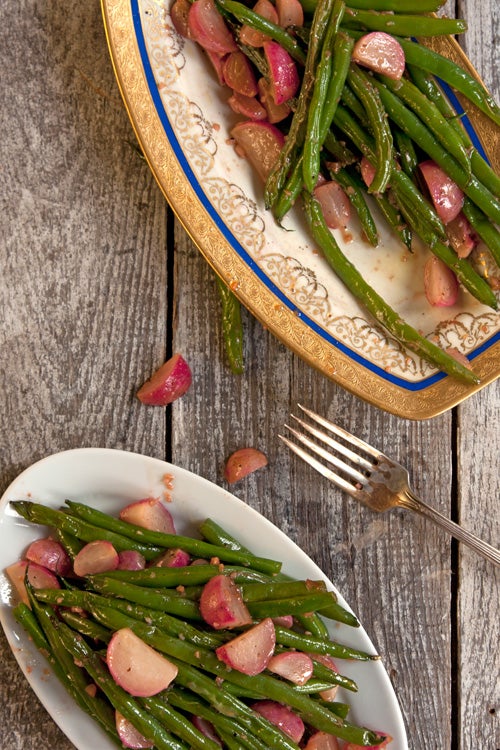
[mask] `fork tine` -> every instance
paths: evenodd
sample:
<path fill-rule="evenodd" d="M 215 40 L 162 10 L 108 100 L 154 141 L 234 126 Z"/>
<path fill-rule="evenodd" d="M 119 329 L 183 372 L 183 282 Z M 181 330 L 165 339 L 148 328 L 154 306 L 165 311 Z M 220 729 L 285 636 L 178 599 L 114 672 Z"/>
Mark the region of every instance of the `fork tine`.
<path fill-rule="evenodd" d="M 338 426 L 309 409 L 298 403 L 298 407 L 314 421 L 315 421 L 330 431 L 339 436 L 342 437 L 350 443 L 362 449 L 369 455 L 378 460 L 385 458 L 384 454 L 379 451 L 375 448 L 346 430 Z"/>
<path fill-rule="evenodd" d="M 361 456 L 359 454 L 352 451 L 346 446 L 340 443 L 328 435 L 322 432 L 310 424 L 292 414 L 292 418 L 305 430 L 326 444 L 331 448 L 340 453 L 358 466 L 370 471 L 374 468 L 372 463 Z"/>
<path fill-rule="evenodd" d="M 327 451 L 319 445 L 311 440 L 306 436 L 288 425 L 284 426 L 302 443 L 308 447 L 311 451 L 325 460 L 350 477 L 352 481 L 362 484 L 366 483 L 366 477 L 353 467 L 347 464 L 335 455 Z"/>
<path fill-rule="evenodd" d="M 345 480 L 319 461 L 306 451 L 283 435 L 279 434 L 278 437 L 295 453 L 319 473 L 334 483 L 338 487 L 354 497 L 358 497 L 359 491 L 349 482 Z"/>

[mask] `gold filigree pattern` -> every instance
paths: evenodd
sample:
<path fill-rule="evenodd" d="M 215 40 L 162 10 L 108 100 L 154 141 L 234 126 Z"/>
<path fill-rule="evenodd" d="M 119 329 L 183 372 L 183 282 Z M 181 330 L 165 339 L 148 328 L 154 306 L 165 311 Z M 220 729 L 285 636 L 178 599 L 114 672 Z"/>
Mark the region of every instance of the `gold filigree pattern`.
<path fill-rule="evenodd" d="M 275 283 L 298 309 L 298 313 L 280 301 L 272 291 L 240 256 L 210 218 L 197 191 L 187 178 L 170 143 L 148 87 L 134 29 L 130 0 L 102 0 L 108 42 L 122 94 L 141 145 L 158 182 L 180 219 L 210 264 L 228 283 L 235 282 L 239 298 L 272 332 L 310 364 L 358 396 L 397 415 L 418 419 L 432 416 L 452 406 L 498 376 L 499 370 L 500 341 L 480 354 L 473 363 L 482 380 L 479 386 L 467 386 L 448 377 L 419 389 L 406 388 L 405 381 L 417 384 L 433 372 L 427 364 L 410 355 L 357 312 L 350 313 L 339 308 L 338 285 L 332 293 L 331 281 L 323 277 L 324 269 L 304 240 L 296 250 L 301 261 L 293 256 L 293 236 L 281 234 L 273 245 L 273 228 L 266 226 L 266 217 L 251 196 L 256 194 L 253 183 L 245 176 L 245 167 L 230 165 L 231 157 L 226 143 L 227 131 L 219 116 L 209 114 L 203 102 L 221 96 L 214 87 L 207 86 L 206 96 L 186 92 L 186 82 L 193 77 L 191 67 L 197 64 L 186 52 L 183 41 L 170 26 L 165 0 L 138 0 L 151 67 L 171 125 L 205 195 L 224 222 L 259 265 L 264 275 Z M 476 306 L 473 311 L 462 311 L 451 320 L 438 323 L 429 335 L 437 338 L 445 348 L 451 345 L 465 352 L 492 337 L 500 328 L 499 317 Z M 332 344 L 303 320 L 306 314 L 345 345 L 346 349 L 357 352 L 378 367 L 400 379 L 399 383 L 359 364 L 352 356 Z M 499 128 L 494 132 L 480 131 L 490 143 L 498 142 Z M 286 238 L 287 254 L 278 252 Z M 208 75 L 204 67 L 199 67 L 200 77 Z M 220 155 L 223 151 L 222 172 Z"/>

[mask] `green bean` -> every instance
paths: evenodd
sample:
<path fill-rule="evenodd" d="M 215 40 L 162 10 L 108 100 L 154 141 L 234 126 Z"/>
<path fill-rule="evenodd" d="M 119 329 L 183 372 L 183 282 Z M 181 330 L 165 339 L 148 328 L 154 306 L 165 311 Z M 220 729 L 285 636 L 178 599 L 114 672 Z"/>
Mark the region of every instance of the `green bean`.
<path fill-rule="evenodd" d="M 144 708 L 173 734 L 186 743 L 191 750 L 220 750 L 220 745 L 216 742 L 200 732 L 189 719 L 174 709 L 166 702 L 156 697 L 139 698 L 139 704 Z"/>
<path fill-rule="evenodd" d="M 109 630 L 103 627 L 88 617 L 83 617 L 70 610 L 60 609 L 59 614 L 60 618 L 70 627 L 82 635 L 95 641 L 107 644 L 111 638 L 111 634 Z M 36 597 L 38 601 L 40 598 Z"/>
<path fill-rule="evenodd" d="M 305 56 L 296 39 L 292 36 L 282 27 L 268 20 L 241 3 L 234 0 L 217 0 L 216 5 L 221 9 L 231 14 L 241 22 L 250 27 L 263 33 L 271 39 L 277 42 L 297 61 L 303 65 L 305 62 Z"/>
<path fill-rule="evenodd" d="M 303 188 L 303 173 L 302 169 L 303 159 L 303 154 L 300 154 L 296 161 L 291 173 L 288 178 L 283 188 L 278 196 L 273 208 L 273 213 L 276 221 L 279 225 L 284 217 L 291 209 L 300 195 Z"/>
<path fill-rule="evenodd" d="M 326 592 L 326 584 L 320 580 L 293 580 L 289 581 L 274 581 L 259 583 L 245 583 L 238 585 L 245 603 L 260 601 L 265 601 L 271 599 L 279 599 L 297 596 L 307 595 L 312 592 Z"/>
<path fill-rule="evenodd" d="M 372 196 L 380 211 L 388 224 L 399 237 L 402 243 L 412 252 L 412 232 L 398 208 L 397 198 L 394 198 L 395 206 L 388 194 L 380 194 Z M 394 196 L 398 191 L 392 190 L 390 195 Z"/>
<path fill-rule="evenodd" d="M 377 227 L 364 196 L 364 192 L 360 181 L 345 168 L 335 170 L 330 170 L 330 176 L 342 186 L 359 219 L 361 226 L 367 240 L 372 246 L 376 247 L 379 241 L 379 237 Z"/>
<path fill-rule="evenodd" d="M 317 182 L 320 169 L 320 153 L 324 138 L 330 126 L 325 127 L 323 120 L 325 104 L 329 100 L 330 92 L 330 85 L 333 71 L 337 72 L 334 63 L 335 58 L 334 43 L 337 32 L 345 10 L 345 3 L 341 0 L 335 0 L 324 39 L 312 91 L 307 120 L 306 132 L 303 153 L 302 171 L 305 185 L 311 193 Z M 335 93 L 332 103 L 333 110 L 332 115 L 329 119 L 331 123 L 337 98 Z M 345 81 L 346 70 L 343 81 L 339 81 L 339 95 Z"/>
<path fill-rule="evenodd" d="M 454 377 L 469 383 L 478 383 L 478 378 L 473 372 L 423 336 L 408 324 L 372 289 L 353 265 L 343 254 L 325 223 L 319 203 L 309 196 L 305 196 L 306 215 L 315 240 L 322 249 L 328 262 L 336 272 L 339 277 L 357 299 L 361 301 L 377 322 L 408 348 Z"/>
<path fill-rule="evenodd" d="M 370 131 L 371 124 L 367 121 L 366 112 L 361 102 L 349 85 L 345 85 L 341 93 L 341 101 L 356 117 L 361 125 L 368 128 Z"/>
<path fill-rule="evenodd" d="M 427 98 L 412 82 L 403 78 L 399 81 L 392 80 L 386 76 L 380 76 L 381 80 L 388 89 L 405 103 L 422 121 L 436 137 L 441 144 L 457 161 L 464 170 L 468 180 L 471 175 L 471 168 L 470 157 L 462 139 L 442 114 L 434 103 Z"/>
<path fill-rule="evenodd" d="M 50 646 L 35 616 L 29 606 L 22 601 L 13 608 L 12 613 L 16 621 L 21 624 L 31 638 L 34 644 L 43 654 L 48 660 L 53 662 L 53 657 L 51 660 L 51 651 Z"/>
<path fill-rule="evenodd" d="M 349 8 L 377 11 L 393 11 L 397 13 L 424 13 L 435 12 L 444 4 L 445 0 L 349 0 Z"/>
<path fill-rule="evenodd" d="M 476 233 L 485 243 L 490 251 L 498 267 L 500 267 L 500 232 L 478 208 L 471 201 L 466 198 L 464 202 L 463 211 L 467 219 Z"/>
<path fill-rule="evenodd" d="M 380 658 L 378 655 L 371 655 L 362 650 L 356 649 L 328 640 L 305 634 L 299 633 L 290 629 L 275 624 L 276 638 L 276 642 L 281 645 L 298 650 L 345 659 L 365 661 L 376 660 Z"/>
<path fill-rule="evenodd" d="M 462 94 L 495 123 L 500 126 L 500 108 L 489 94 L 481 83 L 463 68 L 444 56 L 420 44 L 398 37 L 398 41 L 402 46 L 407 64 L 420 68 L 440 78 Z M 419 32 L 413 30 L 407 36 L 419 36 Z"/>
<path fill-rule="evenodd" d="M 321 122 L 321 132 L 320 137 L 322 142 L 325 140 L 330 129 L 333 119 L 347 76 L 354 42 L 351 37 L 341 32 L 337 32 L 334 42 L 333 51 L 333 70 L 328 90 L 322 111 Z"/>
<path fill-rule="evenodd" d="M 102 529 L 113 530 L 132 540 L 141 540 L 146 543 L 156 545 L 161 551 L 165 548 L 180 548 L 197 557 L 206 558 L 218 558 L 222 561 L 240 564 L 245 567 L 251 567 L 272 574 L 279 572 L 281 566 L 280 562 L 256 556 L 249 552 L 231 550 L 226 547 L 209 544 L 201 540 L 177 534 L 167 534 L 150 530 L 122 521 L 89 506 L 71 501 L 66 501 L 71 511 Z"/>
<path fill-rule="evenodd" d="M 371 31 L 384 31 L 392 35 L 426 37 L 445 35 L 455 35 L 467 31 L 467 23 L 461 19 L 445 18 L 420 15 L 376 13 L 369 10 L 359 10 L 351 8 L 346 11 L 343 24 L 347 27 L 362 28 Z"/>
<path fill-rule="evenodd" d="M 176 592 L 146 588 L 107 577 L 100 578 L 89 576 L 87 579 L 89 584 L 98 592 L 104 595 L 127 599 L 131 602 L 194 620 L 202 620 L 198 605 L 191 600 L 183 598 Z"/>
<path fill-rule="evenodd" d="M 418 160 L 412 140 L 398 128 L 394 126 L 393 129 L 393 136 L 399 156 L 399 161 L 403 170 L 414 182 L 418 166 Z"/>
<path fill-rule="evenodd" d="M 172 588 L 191 585 L 204 584 L 221 572 L 221 565 L 201 564 L 176 567 L 151 567 L 136 571 L 122 570 L 115 570 L 93 575 L 94 582 L 104 578 L 112 578 L 121 581 L 146 587 L 159 588 L 165 587 Z M 234 568 L 230 567 L 228 572 L 233 572 Z"/>
<path fill-rule="evenodd" d="M 307 121 L 308 108 L 313 88 L 318 61 L 327 27 L 335 0 L 319 0 L 312 24 L 302 82 L 296 108 L 291 121 L 287 137 L 278 157 L 266 180 L 265 189 L 265 205 L 269 208 L 273 208 L 285 184 L 290 172 L 293 168 L 304 140 Z"/>
<path fill-rule="evenodd" d="M 243 332 L 241 314 L 241 304 L 230 288 L 217 276 L 216 281 L 221 303 L 222 312 L 221 314 L 223 335 L 226 353 L 229 363 L 231 371 L 235 374 L 242 374 L 244 370 L 243 347 Z"/>
<path fill-rule="evenodd" d="M 324 680 L 348 690 L 351 692 L 358 692 L 358 687 L 355 681 L 343 675 L 339 672 L 337 672 L 318 661 L 314 657 L 314 653 L 310 653 L 313 663 L 313 674 L 315 678 Z"/>
<path fill-rule="evenodd" d="M 322 614 L 322 608 L 326 607 L 335 602 L 333 592 L 328 592 L 313 593 L 305 596 L 299 596 L 284 598 L 248 602 L 247 607 L 253 618 L 259 620 L 268 617 L 275 617 L 318 611 Z"/>
<path fill-rule="evenodd" d="M 199 531 L 204 538 L 209 542 L 215 545 L 222 546 L 238 551 L 242 551 L 251 554 L 250 550 L 244 546 L 224 529 L 224 528 L 211 518 L 207 518 L 199 525 Z"/>
<path fill-rule="evenodd" d="M 367 190 L 371 193 L 383 193 L 387 188 L 393 169 L 393 161 L 392 157 L 393 143 L 392 136 L 381 98 L 370 77 L 354 64 L 350 64 L 347 80 L 354 92 L 364 106 L 375 140 L 375 153 L 376 157 L 374 178 Z"/>
<path fill-rule="evenodd" d="M 73 535 L 63 531 L 62 529 L 55 529 L 55 535 L 60 544 L 61 544 L 68 554 L 71 560 L 73 560 L 84 545 L 83 542 Z"/>
<path fill-rule="evenodd" d="M 395 95 L 382 83 L 374 79 L 374 83 L 380 94 L 383 103 L 389 116 L 399 127 L 411 137 L 418 146 L 422 148 L 476 204 L 494 221 L 500 222 L 500 204 L 488 189 L 473 176 L 469 178 L 465 171 L 448 152 L 443 150 L 427 127 L 421 121 L 418 117 L 411 112 L 399 98 Z"/>

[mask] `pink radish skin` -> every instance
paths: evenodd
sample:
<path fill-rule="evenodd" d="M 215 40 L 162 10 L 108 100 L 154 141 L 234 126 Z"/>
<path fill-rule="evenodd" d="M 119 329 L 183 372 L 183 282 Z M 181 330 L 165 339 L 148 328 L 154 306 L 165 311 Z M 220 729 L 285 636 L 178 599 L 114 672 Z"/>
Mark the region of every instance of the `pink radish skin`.
<path fill-rule="evenodd" d="M 115 570 L 117 569 L 119 562 L 119 557 L 117 552 L 111 543 L 106 540 L 97 540 L 87 544 L 79 551 L 74 560 L 73 568 L 76 575 L 81 577 L 94 574 Z"/>
<path fill-rule="evenodd" d="M 267 41 L 263 46 L 265 56 L 268 64 L 271 87 L 271 91 L 274 102 L 278 105 L 288 102 L 296 93 L 300 85 L 300 80 L 295 63 L 287 51 L 281 45 L 274 41 Z"/>
<path fill-rule="evenodd" d="M 125 550 L 118 553 L 119 562 L 118 562 L 117 570 L 127 570 L 131 571 L 144 569 L 146 566 L 146 562 L 143 555 L 135 550 Z"/>
<path fill-rule="evenodd" d="M 24 582 L 27 568 L 28 570 L 28 580 L 32 587 L 36 589 L 44 588 L 59 589 L 60 585 L 58 580 L 54 574 L 49 570 L 35 563 L 22 560 L 14 563 L 5 569 L 5 571 L 13 586 L 19 599 L 25 604 L 29 606 L 29 601 Z"/>
<path fill-rule="evenodd" d="M 457 302 L 459 290 L 458 280 L 452 270 L 442 261 L 438 258 L 433 256 L 427 260 L 424 269 L 424 285 L 426 297 L 431 305 L 437 307 L 448 307 L 453 305 Z"/>
<path fill-rule="evenodd" d="M 260 451 L 254 448 L 243 448 L 233 453 L 227 460 L 224 473 L 225 478 L 227 482 L 232 483 L 238 481 L 253 472 L 267 465 L 268 462 L 266 456 Z"/>
<path fill-rule="evenodd" d="M 256 121 L 266 120 L 267 114 L 266 110 L 255 97 L 248 97 L 236 92 L 234 92 L 228 100 L 229 105 L 233 111 L 244 116 L 246 118 Z"/>
<path fill-rule="evenodd" d="M 207 57 L 208 57 L 213 67 L 218 79 L 219 83 L 221 86 L 225 85 L 223 70 L 224 62 L 228 54 L 220 54 L 216 53 L 206 50 Z"/>
<path fill-rule="evenodd" d="M 207 720 L 201 717 L 197 716 L 193 716 L 191 720 L 193 724 L 202 734 L 215 742 L 222 747 L 222 743 L 220 739 L 216 733 L 214 728 L 212 724 Z"/>
<path fill-rule="evenodd" d="M 234 91 L 247 97 L 252 97 L 256 96 L 258 92 L 257 81 L 249 60 L 240 50 L 229 54 L 225 59 L 223 65 L 223 77 L 226 84 Z"/>
<path fill-rule="evenodd" d="M 246 25 L 243 25 L 240 30 L 239 35 L 240 42 L 243 44 L 254 47 L 262 47 L 264 43 L 270 40 L 268 36 Z M 253 8 L 254 12 L 266 19 L 278 25 L 279 21 L 278 14 L 274 6 L 270 0 L 258 0 Z"/>
<path fill-rule="evenodd" d="M 384 32 L 371 32 L 360 38 L 354 45 L 352 56 L 353 60 L 359 64 L 375 72 L 380 73 L 392 79 L 397 80 L 401 79 L 405 69 L 405 54 L 399 42 L 392 36 Z"/>
<path fill-rule="evenodd" d="M 278 15 L 278 24 L 284 28 L 293 27 L 302 27 L 304 22 L 304 13 L 303 8 L 299 0 L 276 0 L 276 8 Z"/>
<path fill-rule="evenodd" d="M 190 565 L 190 555 L 186 551 L 179 549 L 169 549 L 152 563 L 150 567 L 184 567 Z"/>
<path fill-rule="evenodd" d="M 292 615 L 285 615 L 281 616 L 275 617 L 273 619 L 274 624 L 288 629 L 293 628 L 294 620 Z"/>
<path fill-rule="evenodd" d="M 333 671 L 338 673 L 338 669 L 335 662 L 331 656 L 327 655 L 318 655 L 316 654 L 311 657 Z M 332 702 L 336 700 L 337 690 L 338 692 L 338 685 L 331 688 L 323 691 L 319 695 L 323 700 Z"/>
<path fill-rule="evenodd" d="M 462 191 L 450 177 L 432 160 L 428 160 L 419 164 L 419 168 L 426 183 L 433 203 L 438 214 L 444 224 L 448 224 L 459 215 L 462 209 L 464 201 L 464 195 Z"/>
<path fill-rule="evenodd" d="M 189 36 L 193 39 L 205 49 L 215 53 L 223 54 L 237 51 L 238 48 L 232 34 L 221 15 L 218 11 L 213 0 L 195 0 L 190 9 L 188 18 Z"/>
<path fill-rule="evenodd" d="M 341 186 L 336 181 L 327 181 L 314 189 L 314 196 L 320 204 L 325 221 L 328 227 L 334 229 L 345 228 L 349 222 L 351 214 L 351 207 L 350 202 Z"/>
<path fill-rule="evenodd" d="M 274 165 L 284 144 L 284 135 L 279 129 L 270 123 L 247 120 L 234 126 L 231 131 L 231 135 L 234 139 L 240 152 L 252 165 L 264 183 L 271 169 Z"/>
<path fill-rule="evenodd" d="M 72 563 L 67 553 L 60 543 L 53 539 L 49 538 L 35 540 L 29 547 L 26 553 L 26 559 L 39 565 L 59 575 L 65 576 L 71 573 L 72 569 Z"/>
<path fill-rule="evenodd" d="M 252 624 L 252 618 L 243 600 L 239 589 L 232 579 L 224 575 L 218 575 L 211 578 L 204 586 L 200 598 L 200 611 L 205 622 L 215 629 L 229 629 Z"/>
<path fill-rule="evenodd" d="M 128 628 L 123 628 L 114 633 L 107 647 L 106 662 L 112 676 L 116 683 L 130 694 L 137 697 L 149 697 L 157 694 L 168 687 L 177 675 L 177 667 L 170 662 L 162 655 L 145 643 Z"/>
<path fill-rule="evenodd" d="M 273 654 L 275 645 L 275 629 L 271 618 L 266 618 L 234 639 L 222 645 L 216 649 L 217 657 L 229 667 L 247 675 L 253 676 L 262 672 L 267 666 Z"/>
<path fill-rule="evenodd" d="M 179 353 L 175 353 L 171 358 L 160 367 L 146 383 L 141 387 L 137 393 L 137 397 L 143 404 L 157 406 L 166 406 L 182 396 L 188 391 L 192 381 L 192 375 L 188 364 Z M 195 0 L 198 2 L 202 0 Z"/>
<path fill-rule="evenodd" d="M 130 504 L 123 508 L 119 515 L 120 519 L 134 525 L 153 531 L 169 534 L 176 534 L 174 523 L 171 514 L 162 502 L 157 498 L 145 498 L 136 502 Z"/>
<path fill-rule="evenodd" d="M 118 735 L 123 746 L 135 750 L 145 750 L 154 747 L 154 743 L 143 736 L 134 726 L 134 725 L 119 712 L 115 710 L 115 724 Z"/>
<path fill-rule="evenodd" d="M 252 703 L 252 709 L 261 715 L 280 729 L 285 733 L 297 744 L 301 742 L 305 729 L 302 719 L 289 708 L 277 702 L 270 700 L 263 700 Z"/>
<path fill-rule="evenodd" d="M 317 732 L 311 736 L 304 750 L 340 750 L 340 745 L 336 737 L 330 734 L 323 732 Z M 347 746 L 344 747 L 345 750 Z"/>
<path fill-rule="evenodd" d="M 364 182 L 367 187 L 370 187 L 375 175 L 376 171 L 375 167 L 372 164 L 366 157 L 362 157 L 360 165 L 361 175 Z"/>
<path fill-rule="evenodd" d="M 284 652 L 276 655 L 271 658 L 268 665 L 268 669 L 272 672 L 298 685 L 304 685 L 311 677 L 313 673 L 313 663 L 311 658 L 305 653 L 296 651 L 292 652 Z"/>

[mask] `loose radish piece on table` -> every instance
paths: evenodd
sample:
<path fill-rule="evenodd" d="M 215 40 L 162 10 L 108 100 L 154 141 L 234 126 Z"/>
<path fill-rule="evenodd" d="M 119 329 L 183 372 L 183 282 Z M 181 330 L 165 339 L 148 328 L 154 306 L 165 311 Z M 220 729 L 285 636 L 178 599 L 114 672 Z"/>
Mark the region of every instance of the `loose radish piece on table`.
<path fill-rule="evenodd" d="M 252 165 L 264 182 L 271 169 L 274 165 L 285 142 L 283 133 L 276 127 L 269 122 L 245 121 L 235 125 L 231 131 L 231 135 L 234 139 L 238 148 Z"/>
<path fill-rule="evenodd" d="M 119 515 L 120 519 L 134 525 L 153 531 L 170 534 L 176 534 L 175 527 L 171 514 L 162 502 L 157 498 L 146 498 L 130 504 L 123 508 Z"/>
<path fill-rule="evenodd" d="M 242 44 L 254 47 L 262 47 L 265 42 L 269 41 L 269 36 L 244 24 L 241 28 L 239 34 L 239 39 Z M 253 8 L 254 12 L 266 19 L 278 25 L 279 21 L 278 14 L 274 6 L 270 0 L 258 0 Z"/>
<path fill-rule="evenodd" d="M 254 448 L 242 448 L 233 453 L 227 460 L 224 473 L 225 478 L 229 483 L 233 483 L 243 478 L 254 471 L 267 465 L 267 457 L 260 451 Z"/>
<path fill-rule="evenodd" d="M 340 185 L 334 181 L 328 181 L 315 188 L 314 195 L 320 204 L 322 209 L 323 215 L 327 226 L 334 229 L 346 227 L 350 219 L 351 213 L 351 205 L 349 199 Z"/>
<path fill-rule="evenodd" d="M 428 160 L 419 164 L 419 168 L 425 181 L 433 203 L 438 214 L 444 224 L 447 224 L 457 217 L 462 209 L 464 201 L 464 195 L 462 191 L 452 179 L 432 160 Z"/>
<path fill-rule="evenodd" d="M 458 297 L 459 288 L 457 279 L 454 273 L 445 263 L 435 256 L 433 256 L 427 260 L 424 269 L 424 285 L 426 297 L 430 304 L 437 307 L 446 307 L 454 305 L 457 301 Z"/>
<path fill-rule="evenodd" d="M 135 750 L 145 750 L 154 746 L 154 743 L 144 737 L 134 726 L 131 722 L 122 715 L 119 711 L 115 711 L 115 722 L 118 735 L 123 746 Z"/>
<path fill-rule="evenodd" d="M 269 700 L 262 700 L 253 703 L 251 708 L 279 728 L 291 738 L 297 744 L 301 742 L 305 729 L 302 719 L 289 708 L 275 701 Z"/>
<path fill-rule="evenodd" d="M 276 639 L 274 625 L 271 618 L 266 618 L 232 640 L 218 647 L 216 651 L 217 657 L 228 666 L 244 674 L 252 676 L 259 674 L 266 668 L 274 651 Z"/>
<path fill-rule="evenodd" d="M 118 557 L 119 559 L 117 569 L 120 570 L 127 570 L 131 571 L 144 569 L 146 566 L 146 562 L 144 556 L 139 552 L 135 550 L 125 550 L 118 553 Z"/>
<path fill-rule="evenodd" d="M 340 745 L 336 737 L 330 734 L 323 732 L 317 732 L 309 738 L 304 750 L 340 750 Z M 344 746 L 343 750 L 346 750 L 347 746 Z"/>
<path fill-rule="evenodd" d="M 65 550 L 60 543 L 53 539 L 49 538 L 35 540 L 28 548 L 26 555 L 26 559 L 39 565 L 59 575 L 66 576 L 71 572 L 72 568 L 71 560 Z"/>
<path fill-rule="evenodd" d="M 183 567 L 190 564 L 190 555 L 186 551 L 176 548 L 174 549 L 169 549 L 158 558 L 157 558 L 151 563 L 151 567 Z"/>
<path fill-rule="evenodd" d="M 218 11 L 213 0 L 195 0 L 191 6 L 188 18 L 189 36 L 193 39 L 205 49 L 217 53 L 223 54 L 237 51 L 237 46 L 232 34 L 221 15 Z"/>
<path fill-rule="evenodd" d="M 161 654 L 145 643 L 128 628 L 123 628 L 114 633 L 107 647 L 106 662 L 114 681 L 130 694 L 139 697 L 147 697 L 155 695 L 168 687 L 177 675 L 177 667 Z"/>
<path fill-rule="evenodd" d="M 298 685 L 304 685 L 309 680 L 313 673 L 313 664 L 312 660 L 307 654 L 297 651 L 279 653 L 272 657 L 268 665 L 268 669 L 272 672 Z"/>
<path fill-rule="evenodd" d="M 156 371 L 150 379 L 141 387 L 137 393 L 138 399 L 144 404 L 158 406 L 165 406 L 171 403 L 186 393 L 190 386 L 192 381 L 192 375 L 188 364 L 179 353 L 176 353 Z"/>
<path fill-rule="evenodd" d="M 87 544 L 79 551 L 74 560 L 73 568 L 76 576 L 83 576 L 106 572 L 114 570 L 118 567 L 119 561 L 119 557 L 118 553 L 110 542 L 105 540 L 97 540 Z"/>
<path fill-rule="evenodd" d="M 26 575 L 31 586 L 36 589 L 46 588 L 59 589 L 60 585 L 58 580 L 54 574 L 49 570 L 35 563 L 22 560 L 14 563 L 7 567 L 5 571 L 21 601 L 29 606 L 29 601 L 25 585 L 25 579 Z"/>
<path fill-rule="evenodd" d="M 252 618 L 242 598 L 241 592 L 233 580 L 225 575 L 217 575 L 210 579 L 203 588 L 200 598 L 200 611 L 204 621 L 215 629 L 229 629 L 252 624 Z"/>
<path fill-rule="evenodd" d="M 278 105 L 288 102 L 296 93 L 300 85 L 300 80 L 295 63 L 287 51 L 281 45 L 274 41 L 268 41 L 263 46 L 264 51 L 268 66 L 271 91 L 274 102 Z"/>
<path fill-rule="evenodd" d="M 371 32 L 360 38 L 354 45 L 352 56 L 353 60 L 364 67 L 395 80 L 401 79 L 405 69 L 405 54 L 399 42 L 392 36 L 384 32 Z"/>

